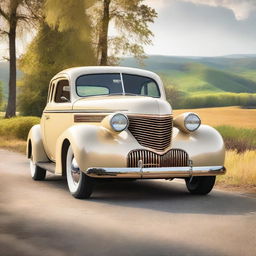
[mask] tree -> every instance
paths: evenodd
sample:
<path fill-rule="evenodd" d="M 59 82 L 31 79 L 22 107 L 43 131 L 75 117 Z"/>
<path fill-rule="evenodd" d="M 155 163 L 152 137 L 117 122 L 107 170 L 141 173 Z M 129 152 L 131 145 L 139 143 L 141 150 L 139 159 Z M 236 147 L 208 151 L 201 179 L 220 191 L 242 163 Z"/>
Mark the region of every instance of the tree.
<path fill-rule="evenodd" d="M 33 18 L 33 16 L 30 12 L 29 4 L 33 5 L 33 4 L 38 1 L 34 0 L 4 0 L 6 1 L 1 1 L 0 6 L 0 23 L 1 21 L 0 34 L 8 36 L 9 48 L 9 67 L 10 71 L 9 82 L 9 91 L 7 108 L 5 117 L 8 118 L 12 117 L 16 115 L 16 36 L 18 25 L 29 22 L 29 20 Z"/>
<path fill-rule="evenodd" d="M 3 96 L 4 98 L 3 93 L 2 83 L 0 80 L 0 109 L 2 108 L 3 100 Z"/>
<path fill-rule="evenodd" d="M 29 46 L 27 51 L 20 59 L 19 65 L 24 75 L 21 84 L 21 92 L 19 98 L 19 107 L 21 114 L 28 115 L 33 115 L 40 116 L 46 103 L 47 92 L 50 79 L 57 73 L 64 69 L 75 66 L 84 66 L 96 64 L 94 53 L 91 47 L 90 36 L 90 28 L 88 19 L 85 13 L 85 1 L 79 0 L 74 1 L 70 0 L 65 0 L 65 4 L 59 0 L 47 0 L 38 33 Z"/>
<path fill-rule="evenodd" d="M 139 60 L 142 60 L 145 56 L 143 46 L 151 44 L 151 39 L 153 34 L 149 28 L 149 24 L 154 22 L 154 20 L 157 16 L 156 11 L 143 3 L 144 0 L 98 0 L 90 10 L 89 13 L 91 17 L 94 29 L 94 33 L 93 38 L 99 65 L 107 65 L 116 64 L 119 60 L 118 56 L 127 54 L 131 54 Z M 119 36 L 109 36 L 109 24 L 113 24 Z"/>

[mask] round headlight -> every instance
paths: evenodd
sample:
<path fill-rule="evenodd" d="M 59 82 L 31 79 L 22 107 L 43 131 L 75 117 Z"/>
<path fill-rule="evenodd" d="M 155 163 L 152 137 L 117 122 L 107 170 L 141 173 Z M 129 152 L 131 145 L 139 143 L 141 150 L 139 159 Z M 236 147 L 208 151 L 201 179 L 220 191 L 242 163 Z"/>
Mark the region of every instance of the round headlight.
<path fill-rule="evenodd" d="M 126 116 L 126 115 L 119 113 L 118 113 L 114 115 L 113 116 L 110 121 L 110 124 L 114 131 L 119 132 L 123 131 L 124 130 L 128 127 L 129 122 L 127 117 Z"/>
<path fill-rule="evenodd" d="M 197 130 L 200 126 L 201 125 L 201 121 L 199 117 L 196 114 L 192 113 L 190 114 L 185 118 L 184 123 L 185 126 L 187 130 L 192 132 L 193 131 Z"/>

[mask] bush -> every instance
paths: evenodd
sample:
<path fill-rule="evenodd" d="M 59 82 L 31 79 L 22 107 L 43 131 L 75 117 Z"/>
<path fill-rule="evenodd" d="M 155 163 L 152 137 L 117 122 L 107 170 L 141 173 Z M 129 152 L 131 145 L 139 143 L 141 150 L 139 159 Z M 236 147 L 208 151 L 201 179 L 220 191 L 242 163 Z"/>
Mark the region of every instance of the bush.
<path fill-rule="evenodd" d="M 219 127 L 215 127 L 221 134 L 222 135 L 225 142 L 226 149 L 236 150 L 239 153 L 245 152 L 247 150 L 255 150 L 256 148 L 256 129 L 237 128 L 230 126 L 217 126 Z"/>
<path fill-rule="evenodd" d="M 32 126 L 39 123 L 40 122 L 40 118 L 36 117 L 14 117 L 16 118 L 6 119 L 1 119 L 0 122 L 0 136 L 16 139 L 26 140 L 27 138 L 28 133 Z"/>
<path fill-rule="evenodd" d="M 181 98 L 179 104 L 176 106 L 179 108 L 201 108 L 214 107 L 233 106 L 254 107 L 256 107 L 256 94 L 246 93 L 216 93 L 214 94 L 205 94 L 195 95 L 184 97 Z"/>

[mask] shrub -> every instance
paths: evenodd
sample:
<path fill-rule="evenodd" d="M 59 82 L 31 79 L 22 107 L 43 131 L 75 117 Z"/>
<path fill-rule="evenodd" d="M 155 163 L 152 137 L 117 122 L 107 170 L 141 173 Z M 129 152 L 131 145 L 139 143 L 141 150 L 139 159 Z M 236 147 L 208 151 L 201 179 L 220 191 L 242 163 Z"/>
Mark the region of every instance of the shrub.
<path fill-rule="evenodd" d="M 252 107 L 256 107 L 256 94 L 244 93 L 216 93 L 214 94 L 207 94 L 193 95 L 181 98 L 179 104 L 176 106 L 179 108 L 201 108 L 211 107 L 232 106 L 237 106 Z"/>
<path fill-rule="evenodd" d="M 221 134 L 222 135 L 225 142 L 226 149 L 236 150 L 239 153 L 245 152 L 247 150 L 255 150 L 256 148 L 256 129 L 236 128 L 237 127 L 227 126 L 217 126 L 219 127 L 215 127 Z"/>
<path fill-rule="evenodd" d="M 40 121 L 41 120 L 37 117 L 13 117 L 15 118 L 7 119 L 1 119 L 0 122 L 0 136 L 17 139 L 26 140 L 27 136 L 29 131 L 32 126 L 39 123 Z"/>

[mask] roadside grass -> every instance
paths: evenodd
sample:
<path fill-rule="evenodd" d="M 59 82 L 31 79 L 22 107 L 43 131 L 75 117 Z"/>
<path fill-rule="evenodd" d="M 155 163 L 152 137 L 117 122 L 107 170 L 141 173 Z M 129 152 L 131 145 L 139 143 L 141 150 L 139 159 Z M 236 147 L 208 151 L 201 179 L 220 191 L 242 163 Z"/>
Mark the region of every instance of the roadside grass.
<path fill-rule="evenodd" d="M 231 107 L 226 107 L 210 108 L 190 109 L 186 109 L 174 110 L 174 117 L 182 113 L 187 112 L 193 112 L 197 113 L 200 117 L 202 121 L 202 124 L 206 124 L 214 127 L 226 125 L 236 127 L 252 129 L 256 129 L 256 109 L 245 109 L 235 106 Z"/>
<path fill-rule="evenodd" d="M 228 150 L 226 153 L 226 158 L 225 165 L 227 169 L 227 171 L 225 175 L 218 176 L 217 180 L 217 184 L 236 187 L 252 188 L 256 189 L 256 150 L 248 150 L 242 153 L 237 153 L 237 151 L 233 150 Z"/>
<path fill-rule="evenodd" d="M 26 149 L 26 139 L 29 131 L 32 126 L 39 123 L 40 119 L 37 117 L 16 117 L 9 119 L 2 119 L 0 116 L 0 148 L 2 148 L 22 153 L 25 153 Z"/>
<path fill-rule="evenodd" d="M 8 119 L 0 119 L 0 136 L 3 137 L 10 139 L 26 140 L 29 131 L 32 126 L 39 123 L 40 119 L 37 117 L 24 116 L 26 117 L 16 117 Z"/>
<path fill-rule="evenodd" d="M 26 150 L 26 141 L 24 140 L 8 138 L 1 136 L 0 137 L 0 148 L 6 149 L 8 150 L 17 152 L 25 154 Z"/>
<path fill-rule="evenodd" d="M 221 134 L 225 142 L 225 145 L 226 149 L 231 150 L 235 150 L 239 153 L 246 152 L 244 151 L 251 150 L 256 150 L 256 129 L 239 128 L 230 126 L 219 126 L 215 127 Z"/>

